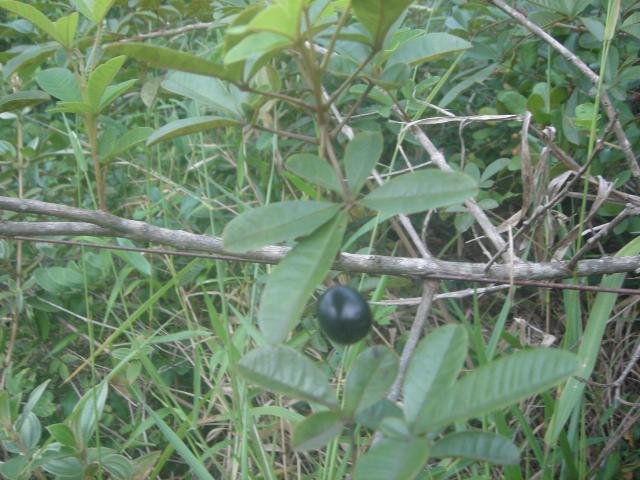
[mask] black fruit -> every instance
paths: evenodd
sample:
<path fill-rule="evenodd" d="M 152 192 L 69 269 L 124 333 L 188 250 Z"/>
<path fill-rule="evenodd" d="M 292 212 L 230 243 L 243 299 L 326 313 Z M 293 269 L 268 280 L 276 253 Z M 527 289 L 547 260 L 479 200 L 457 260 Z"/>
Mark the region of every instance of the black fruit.
<path fill-rule="evenodd" d="M 372 321 L 371 311 L 368 304 L 356 289 L 346 286 L 339 285 L 327 289 L 320 298 L 316 308 L 320 327 L 330 339 L 339 344 L 352 344 L 364 338 L 371 329 Z"/>

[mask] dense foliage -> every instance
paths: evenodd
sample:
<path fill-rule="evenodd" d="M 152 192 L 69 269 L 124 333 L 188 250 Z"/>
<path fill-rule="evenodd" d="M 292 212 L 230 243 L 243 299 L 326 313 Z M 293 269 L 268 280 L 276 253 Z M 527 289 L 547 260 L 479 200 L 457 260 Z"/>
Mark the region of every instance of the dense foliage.
<path fill-rule="evenodd" d="M 640 121 L 640 2 L 629 0 L 450 1 L 320 0 L 73 0 L 58 2 L 0 0 L 0 333 L 0 477 L 9 479 L 176 478 L 444 479 L 449 478 L 640 478 L 637 302 L 640 217 Z M 316 308 L 317 300 L 340 283 L 372 304 L 357 303 L 365 322 L 354 337 L 341 335 Z"/>

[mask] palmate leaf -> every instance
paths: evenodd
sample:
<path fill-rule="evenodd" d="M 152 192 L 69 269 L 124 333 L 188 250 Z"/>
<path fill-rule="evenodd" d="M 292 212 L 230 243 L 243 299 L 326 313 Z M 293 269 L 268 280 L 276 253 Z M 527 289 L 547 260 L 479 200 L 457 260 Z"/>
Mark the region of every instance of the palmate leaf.
<path fill-rule="evenodd" d="M 223 233 L 223 242 L 226 250 L 236 253 L 245 252 L 267 245 L 291 240 L 309 234 L 332 218 L 340 208 L 339 204 L 321 201 L 305 200 L 296 200 L 275 203 L 246 211 L 227 224 Z"/>
<path fill-rule="evenodd" d="M 458 204 L 474 196 L 478 190 L 477 182 L 465 174 L 456 172 L 448 172 L 432 169 L 427 169 L 416 172 L 404 174 L 389 181 L 363 198 L 359 203 L 366 207 L 378 211 L 384 215 L 392 215 L 400 213 L 409 214 L 431 209 Z"/>
<path fill-rule="evenodd" d="M 579 364 L 577 357 L 572 353 L 555 349 L 539 349 L 519 352 L 485 364 L 467 374 L 451 388 L 441 391 L 432 400 L 427 408 L 423 409 L 413 425 L 414 431 L 420 433 L 437 429 L 458 421 L 481 416 L 508 406 L 528 397 L 544 391 L 561 382 L 578 370 Z"/>
<path fill-rule="evenodd" d="M 339 212 L 335 218 L 324 225 L 302 240 L 294 247 L 273 271 L 262 294 L 258 316 L 260 329 L 268 340 L 273 343 L 283 342 L 291 330 L 299 321 L 306 303 L 318 284 L 324 277 L 330 269 L 340 248 L 347 222 L 347 213 Z"/>
<path fill-rule="evenodd" d="M 328 376 L 308 358 L 293 348 L 284 346 L 266 346 L 252 351 L 244 355 L 238 364 L 238 371 L 248 380 L 266 390 L 286 395 L 293 398 L 306 400 L 332 407 L 336 406 L 335 392 L 331 389 Z"/>

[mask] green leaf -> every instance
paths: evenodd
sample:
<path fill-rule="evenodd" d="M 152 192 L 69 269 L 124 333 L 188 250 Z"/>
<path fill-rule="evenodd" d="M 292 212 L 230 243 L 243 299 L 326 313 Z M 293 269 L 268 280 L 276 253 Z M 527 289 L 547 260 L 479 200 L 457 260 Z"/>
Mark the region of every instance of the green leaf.
<path fill-rule="evenodd" d="M 445 172 L 433 169 L 428 169 L 417 172 L 404 174 L 389 181 L 366 196 L 359 202 L 364 206 L 378 211 L 387 215 L 391 215 L 401 213 L 410 214 L 430 209 L 459 204 L 472 197 L 477 193 L 478 189 L 476 182 L 470 177 L 465 174 L 456 172 Z"/>
<path fill-rule="evenodd" d="M 346 172 L 346 178 L 348 182 L 350 193 L 355 196 L 360 192 L 371 172 L 380 158 L 383 147 L 383 136 L 378 132 L 362 132 L 355 135 L 353 139 L 349 142 L 345 151 L 344 161 Z"/>
<path fill-rule="evenodd" d="M 7 112 L 16 110 L 20 110 L 26 107 L 31 107 L 51 99 L 51 97 L 44 92 L 38 90 L 21 91 L 0 97 L 0 112 Z"/>
<path fill-rule="evenodd" d="M 224 58 L 225 65 L 253 58 L 259 57 L 270 52 L 284 48 L 291 43 L 290 39 L 278 33 L 266 32 L 259 32 L 246 37 L 228 51 Z"/>
<path fill-rule="evenodd" d="M 445 325 L 435 330 L 420 341 L 409 362 L 403 383 L 403 393 L 405 417 L 409 424 L 413 423 L 423 410 L 431 405 L 435 396 L 439 393 L 451 388 L 455 383 L 467 353 L 468 340 L 465 328 L 458 325 Z"/>
<path fill-rule="evenodd" d="M 59 18 L 54 24 L 55 29 L 58 41 L 67 49 L 71 49 L 73 45 L 79 18 L 78 12 L 74 12 L 69 15 Z"/>
<path fill-rule="evenodd" d="M 431 456 L 437 458 L 448 458 L 452 457 L 463 458 L 503 465 L 515 465 L 519 463 L 520 457 L 518 448 L 508 439 L 502 436 L 490 433 L 482 432 L 460 432 L 451 434 L 436 442 L 431 449 Z"/>
<path fill-rule="evenodd" d="M 0 390 L 0 426 L 5 428 L 9 428 L 10 424 L 12 423 L 11 406 L 8 392 L 4 390 Z"/>
<path fill-rule="evenodd" d="M 100 105 L 102 97 L 106 89 L 113 81 L 126 60 L 126 56 L 122 55 L 111 59 L 97 67 L 91 74 L 89 78 L 87 87 L 88 99 L 89 102 L 94 108 L 97 111 Z"/>
<path fill-rule="evenodd" d="M 134 468 L 131 462 L 127 458 L 120 454 L 110 453 L 100 458 L 101 464 L 106 471 L 110 474 L 110 478 L 117 480 L 128 480 L 133 478 Z"/>
<path fill-rule="evenodd" d="M 396 376 L 398 368 L 398 359 L 396 354 L 384 346 L 375 346 L 367 349 L 359 355 L 348 373 L 346 382 L 344 410 L 351 414 L 359 414 L 382 399 L 392 384 Z"/>
<path fill-rule="evenodd" d="M 28 399 L 25 405 L 22 409 L 21 414 L 16 423 L 16 427 L 19 429 L 25 417 L 31 413 L 46 390 L 50 380 L 46 380 L 35 388 L 30 394 Z"/>
<path fill-rule="evenodd" d="M 587 379 L 591 376 L 599 353 L 606 326 L 611 317 L 611 313 L 616 302 L 618 294 L 599 292 L 596 296 L 595 300 L 591 307 L 583 336 L 578 351 L 578 356 L 580 363 L 580 369 L 576 372 L 576 376 Z M 545 442 L 553 447 L 557 442 L 561 432 L 575 408 L 579 403 L 586 384 L 572 377 L 564 387 L 558 400 L 545 437 Z M 605 276 L 600 283 L 600 287 L 616 289 L 622 287 L 625 277 L 624 272 Z M 630 256 L 640 254 L 640 237 L 636 237 L 619 251 L 616 256 Z"/>
<path fill-rule="evenodd" d="M 403 413 L 399 406 L 396 403 L 384 398 L 366 409 L 358 413 L 356 417 L 356 422 L 372 430 L 378 430 L 383 421 L 391 417 L 401 420 L 403 419 Z"/>
<path fill-rule="evenodd" d="M 467 374 L 451 388 L 438 394 L 427 408 L 423 409 L 415 424 L 415 430 L 421 432 L 433 430 L 449 424 L 484 415 L 503 408 L 535 394 L 540 393 L 561 382 L 578 370 L 579 364 L 577 357 L 573 354 L 565 351 L 553 349 L 540 349 L 518 352 L 509 356 L 487 363 Z"/>
<path fill-rule="evenodd" d="M 17 55 L 10 59 L 3 65 L 2 72 L 3 77 L 6 81 L 15 73 L 19 73 L 23 70 L 31 66 L 40 64 L 47 58 L 53 55 L 59 48 L 58 42 L 48 42 L 41 44 L 28 46 Z"/>
<path fill-rule="evenodd" d="M 306 303 L 318 284 L 329 271 L 339 251 L 347 222 L 347 216 L 345 212 L 340 212 L 334 219 L 321 227 L 296 245 L 273 271 L 262 294 L 258 318 L 260 329 L 268 340 L 273 343 L 282 342 L 299 321 Z"/>
<path fill-rule="evenodd" d="M 72 430 L 66 424 L 60 423 L 58 424 L 54 424 L 46 427 L 49 432 L 55 441 L 60 443 L 65 446 L 76 447 L 75 437 Z"/>
<path fill-rule="evenodd" d="M 65 457 L 55 457 L 44 462 L 43 467 L 44 470 L 54 475 L 59 479 L 66 479 L 68 478 L 77 479 L 79 474 L 83 472 L 85 466 L 79 459 L 74 456 L 67 456 Z"/>
<path fill-rule="evenodd" d="M 96 113 L 92 106 L 88 104 L 83 102 L 67 101 L 61 101 L 56 104 L 56 107 L 53 107 L 47 110 L 47 112 L 54 113 L 66 113 L 85 114 L 83 113 L 91 114 Z"/>
<path fill-rule="evenodd" d="M 77 442 L 81 442 L 83 447 L 87 446 L 94 432 L 103 412 L 108 393 L 108 382 L 103 382 L 89 390 L 76 405 L 72 414 L 72 418 L 70 426 L 74 433 Z"/>
<path fill-rule="evenodd" d="M 148 137 L 146 144 L 149 146 L 159 142 L 168 140 L 172 138 L 201 132 L 217 128 L 241 125 L 237 120 L 215 116 L 199 116 L 182 119 L 171 122 L 158 129 Z"/>
<path fill-rule="evenodd" d="M 383 439 L 368 450 L 364 455 L 360 456 L 356 464 L 353 476 L 354 480 L 413 480 L 423 468 L 429 457 L 429 448 L 427 439 Z"/>
<path fill-rule="evenodd" d="M 293 348 L 284 346 L 265 346 L 245 354 L 238 363 L 238 372 L 252 382 L 262 388 L 270 391 L 332 407 L 336 407 L 335 393 L 330 386 L 328 376 L 308 358 Z"/>
<path fill-rule="evenodd" d="M 223 243 L 226 250 L 236 253 L 246 252 L 267 245 L 292 240 L 309 234 L 332 218 L 341 209 L 339 204 L 321 201 L 305 200 L 295 200 L 275 203 L 245 211 L 226 225 L 223 234 Z"/>
<path fill-rule="evenodd" d="M 10 0 L 0 0 L 0 7 L 13 13 L 23 18 L 32 23 L 35 27 L 49 35 L 52 38 L 60 43 L 64 44 L 56 29 L 55 25 L 42 13 L 36 8 L 31 5 L 16 1 Z"/>
<path fill-rule="evenodd" d="M 374 44 L 377 48 L 381 47 L 388 32 L 391 27 L 401 16 L 413 1 L 411 0 L 352 0 L 351 4 L 356 17 L 373 36 Z"/>
<path fill-rule="evenodd" d="M 113 4 L 115 0 L 71 0 L 71 3 L 75 6 L 77 10 L 94 23 L 97 24 L 101 23 Z"/>
<path fill-rule="evenodd" d="M 113 45 L 107 46 L 105 50 L 109 52 L 118 53 L 146 64 L 154 68 L 177 70 L 206 76 L 230 80 L 230 76 L 226 74 L 223 66 L 214 63 L 210 60 L 188 53 L 181 52 L 173 49 L 140 43 L 132 42 L 130 43 Z"/>
<path fill-rule="evenodd" d="M 172 72 L 168 76 L 162 83 L 162 87 L 167 91 L 190 98 L 200 103 L 204 106 L 210 107 L 237 118 L 242 118 L 243 114 L 242 103 L 246 102 L 248 98 L 248 94 L 239 90 L 234 86 L 215 78 L 183 72 Z"/>
<path fill-rule="evenodd" d="M 295 426 L 292 438 L 292 446 L 294 450 L 299 451 L 319 449 L 323 447 L 331 440 L 342 432 L 344 424 L 339 413 L 331 411 L 323 411 L 311 415 Z"/>
<path fill-rule="evenodd" d="M 50 95 L 63 101 L 74 102 L 82 102 L 81 90 L 76 78 L 72 72 L 65 68 L 50 68 L 52 69 L 43 70 L 37 73 L 35 77 L 36 81 L 40 87 Z"/>
<path fill-rule="evenodd" d="M 214 479 L 207 469 L 203 462 L 194 455 L 189 448 L 174 431 L 170 426 L 165 423 L 158 413 L 157 413 L 149 407 L 145 405 L 145 409 L 156 424 L 164 436 L 171 445 L 183 459 L 190 468 L 193 474 L 200 480 L 214 480 Z"/>
<path fill-rule="evenodd" d="M 498 102 L 503 108 L 503 110 L 509 113 L 517 114 L 524 113 L 527 108 L 527 98 L 518 92 L 516 91 L 511 90 L 507 91 L 502 91 L 498 93 L 497 98 Z"/>
<path fill-rule="evenodd" d="M 137 127 L 126 131 L 123 135 L 118 137 L 112 145 L 104 145 L 100 144 L 101 157 L 101 161 L 105 162 L 120 155 L 134 146 L 145 141 L 152 133 L 153 129 L 150 127 Z"/>
<path fill-rule="evenodd" d="M 286 167 L 295 174 L 300 177 L 324 188 L 340 193 L 342 192 L 342 187 L 334 169 L 323 159 L 316 155 L 304 153 L 291 155 L 286 163 Z"/>
<path fill-rule="evenodd" d="M 41 436 L 41 425 L 37 416 L 30 411 L 24 418 L 19 430 L 20 444 L 28 450 L 34 449 L 39 443 Z"/>
<path fill-rule="evenodd" d="M 99 104 L 98 110 L 101 111 L 105 108 L 116 99 L 132 87 L 138 80 L 136 79 L 132 79 L 113 85 L 108 86 L 103 94 Z"/>
<path fill-rule="evenodd" d="M 148 260 L 143 255 L 141 252 L 118 250 L 113 250 L 112 253 L 119 257 L 131 266 L 144 275 L 147 276 L 151 276 L 151 266 Z M 134 247 L 134 243 L 127 239 L 119 238 L 117 240 L 118 245 L 126 247 Z"/>
<path fill-rule="evenodd" d="M 388 65 L 400 63 L 400 64 L 419 65 L 429 61 L 433 61 L 448 55 L 472 48 L 472 44 L 462 38 L 443 32 L 435 32 L 433 33 L 427 33 L 411 39 L 399 46 L 390 56 L 387 63 Z"/>
<path fill-rule="evenodd" d="M 292 39 L 297 39 L 299 36 L 299 26 L 300 22 L 302 5 L 306 0 L 276 0 L 273 5 L 267 7 L 256 15 L 248 25 L 248 29 L 252 30 L 272 32 L 283 35 Z"/>

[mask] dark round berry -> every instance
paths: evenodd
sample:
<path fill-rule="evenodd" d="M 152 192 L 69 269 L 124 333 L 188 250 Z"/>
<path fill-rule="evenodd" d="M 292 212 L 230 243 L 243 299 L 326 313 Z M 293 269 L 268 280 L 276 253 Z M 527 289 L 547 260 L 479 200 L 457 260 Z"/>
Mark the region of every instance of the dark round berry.
<path fill-rule="evenodd" d="M 339 285 L 327 289 L 320 298 L 317 305 L 317 313 L 320 327 L 329 338 L 338 344 L 352 344 L 364 338 L 370 330 L 372 325 L 372 315 L 368 304 L 356 289 L 346 286 Z"/>

